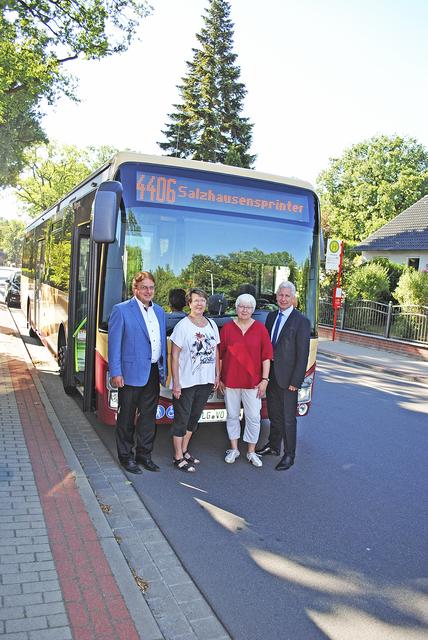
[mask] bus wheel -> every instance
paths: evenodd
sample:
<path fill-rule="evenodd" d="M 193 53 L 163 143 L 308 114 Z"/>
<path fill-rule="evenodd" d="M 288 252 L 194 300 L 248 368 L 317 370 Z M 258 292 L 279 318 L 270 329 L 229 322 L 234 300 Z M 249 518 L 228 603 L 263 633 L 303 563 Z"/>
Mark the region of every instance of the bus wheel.
<path fill-rule="evenodd" d="M 59 344 L 58 351 L 58 358 L 59 374 L 62 379 L 63 385 L 64 390 L 67 395 L 74 395 L 76 392 L 76 388 L 72 385 L 66 384 L 65 379 L 65 375 L 67 359 L 67 347 L 63 338 Z"/>

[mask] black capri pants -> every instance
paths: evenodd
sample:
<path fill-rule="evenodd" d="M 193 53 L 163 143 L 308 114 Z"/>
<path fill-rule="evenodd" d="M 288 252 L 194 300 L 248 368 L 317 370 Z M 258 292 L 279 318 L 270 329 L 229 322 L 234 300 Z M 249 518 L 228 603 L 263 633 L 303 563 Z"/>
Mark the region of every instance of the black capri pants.
<path fill-rule="evenodd" d="M 213 383 L 198 385 L 186 388 L 182 388 L 179 400 L 173 397 L 174 419 L 172 426 L 172 435 L 178 437 L 184 437 L 187 430 L 193 433 L 197 430 L 198 422 L 206 403 L 213 389 Z"/>

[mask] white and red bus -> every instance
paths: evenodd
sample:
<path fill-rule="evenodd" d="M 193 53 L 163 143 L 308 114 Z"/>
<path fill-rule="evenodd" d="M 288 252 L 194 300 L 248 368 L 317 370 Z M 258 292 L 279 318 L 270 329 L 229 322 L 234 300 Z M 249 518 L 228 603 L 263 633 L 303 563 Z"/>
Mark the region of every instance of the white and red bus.
<path fill-rule="evenodd" d="M 65 391 L 82 393 L 84 411 L 95 411 L 103 422 L 114 425 L 118 392 L 110 386 L 107 350 L 109 316 L 113 305 L 128 298 L 133 275 L 140 270 L 152 271 L 156 280 L 156 301 L 168 311 L 168 291 L 173 288 L 203 287 L 210 295 L 208 315 L 221 326 L 234 315 L 234 299 L 243 291 L 252 292 L 258 302 L 255 316 L 263 320 L 268 310 L 275 308 L 275 290 L 279 282 L 288 279 L 296 283 L 300 310 L 310 319 L 312 330 L 311 348 L 305 380 L 299 393 L 298 411 L 302 416 L 307 412 L 311 399 L 316 357 L 320 247 L 320 215 L 318 198 L 309 183 L 230 166 L 124 152 L 119 153 L 52 207 L 27 226 L 23 255 L 21 294 L 21 306 L 26 315 L 30 333 L 37 334 L 57 357 Z M 224 421 L 226 414 L 222 397 L 212 394 L 201 421 Z M 173 416 L 171 392 L 163 387 L 158 410 L 158 422 L 170 422 Z M 168 318 L 169 332 L 177 321 L 171 313 Z"/>

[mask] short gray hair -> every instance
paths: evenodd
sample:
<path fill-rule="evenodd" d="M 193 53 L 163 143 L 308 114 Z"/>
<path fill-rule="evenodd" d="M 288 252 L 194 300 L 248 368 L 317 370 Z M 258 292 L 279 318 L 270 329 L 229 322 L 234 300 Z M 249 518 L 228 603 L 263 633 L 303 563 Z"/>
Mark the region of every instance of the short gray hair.
<path fill-rule="evenodd" d="M 277 293 L 279 293 L 280 289 L 285 288 L 289 288 L 293 297 L 294 296 L 296 295 L 296 288 L 294 284 L 292 282 L 288 281 L 284 281 L 282 282 L 281 282 L 277 288 L 276 294 Z"/>
<path fill-rule="evenodd" d="M 256 301 L 254 297 L 250 294 L 246 293 L 243 293 L 237 297 L 235 304 L 236 309 L 237 309 L 239 305 L 250 306 L 252 307 L 253 313 L 256 307 Z"/>

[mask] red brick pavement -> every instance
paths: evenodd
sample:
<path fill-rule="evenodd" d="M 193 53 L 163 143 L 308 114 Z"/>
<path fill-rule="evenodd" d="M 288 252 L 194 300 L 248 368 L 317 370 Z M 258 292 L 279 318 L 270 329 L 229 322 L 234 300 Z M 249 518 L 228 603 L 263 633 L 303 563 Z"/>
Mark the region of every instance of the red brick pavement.
<path fill-rule="evenodd" d="M 20 417 L 43 510 L 50 544 L 73 634 L 74 640 L 138 640 L 139 635 L 110 569 L 96 532 L 76 486 L 75 481 L 49 420 L 28 368 L 25 363 L 15 359 L 8 362 Z"/>

